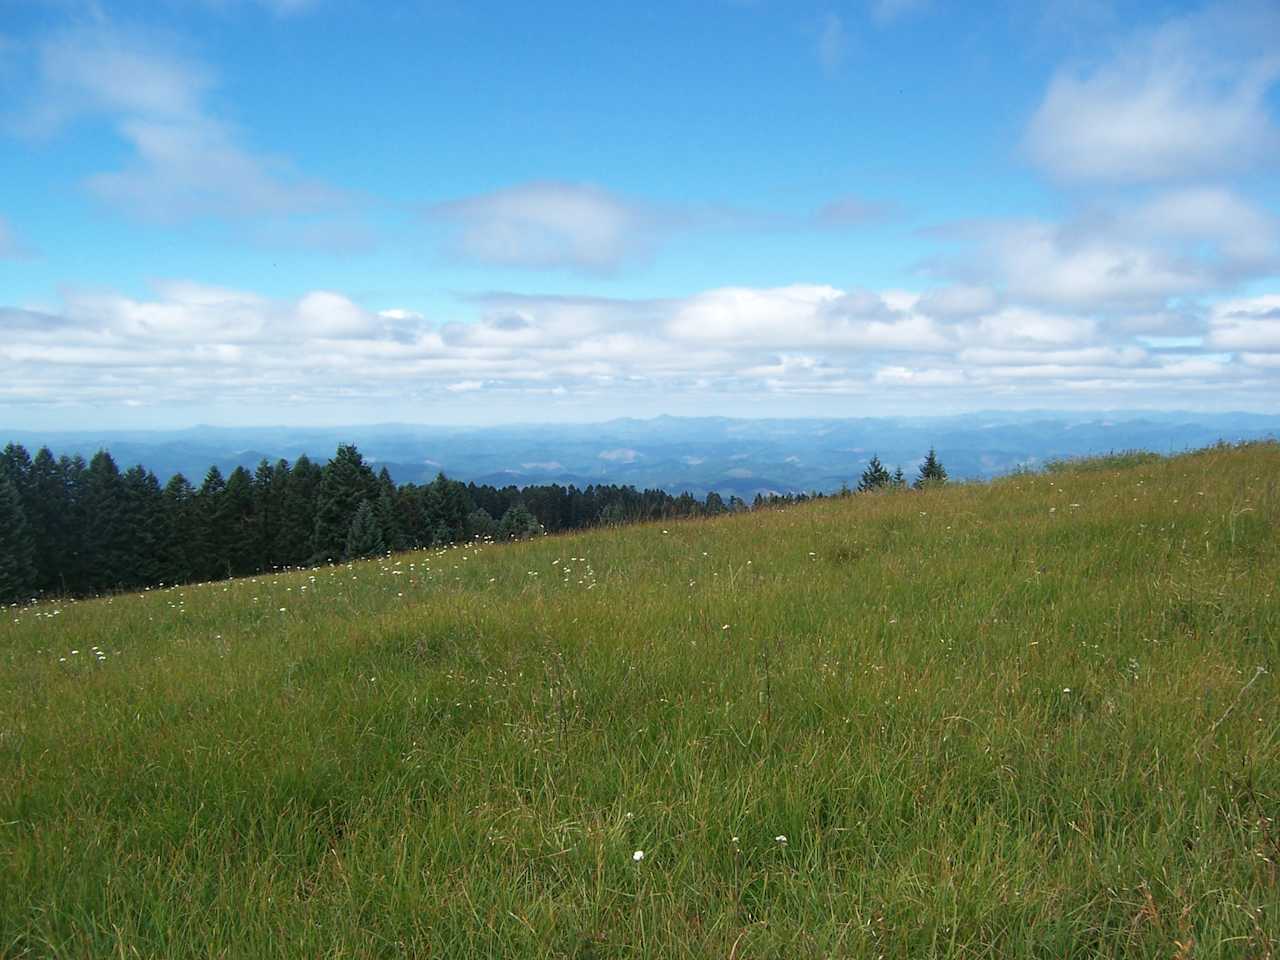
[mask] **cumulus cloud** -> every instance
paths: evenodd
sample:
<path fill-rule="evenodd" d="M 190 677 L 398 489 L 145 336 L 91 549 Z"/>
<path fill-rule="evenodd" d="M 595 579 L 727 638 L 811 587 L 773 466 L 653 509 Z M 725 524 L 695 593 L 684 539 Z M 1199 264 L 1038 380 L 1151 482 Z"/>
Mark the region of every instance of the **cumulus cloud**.
<path fill-rule="evenodd" d="M 427 210 L 428 218 L 452 227 L 452 248 L 460 256 L 483 264 L 532 268 L 571 268 L 592 271 L 612 271 L 627 261 L 647 256 L 664 225 L 662 215 L 654 208 L 590 184 L 540 180 L 436 205 Z"/>
<path fill-rule="evenodd" d="M 1227 350 L 1266 351 L 1280 351 L 1280 293 L 1256 297 L 1228 300 L 1215 305 L 1211 311 L 1209 338 L 1209 344 L 1214 347 Z"/>
<path fill-rule="evenodd" d="M 1245 168 L 1275 156 L 1280 138 L 1268 104 L 1269 93 L 1280 76 L 1280 57 L 1259 38 L 1278 35 L 1280 19 L 1273 10 L 1242 4 L 1173 20 L 1151 33 L 1131 38 L 1099 63 L 1062 67 L 1054 75 L 1027 131 L 1026 145 L 1034 161 L 1057 177 L 1075 180 L 1146 181 L 1177 177 L 1211 175 Z"/>
<path fill-rule="evenodd" d="M 828 14 L 819 38 L 817 49 L 819 61 L 825 71 L 829 74 L 835 73 L 844 62 L 848 45 L 847 35 L 842 18 L 835 14 Z"/>
<path fill-rule="evenodd" d="M 637 450 L 629 448 L 617 448 L 603 451 L 598 454 L 598 458 L 609 462 L 630 464 L 639 459 L 641 455 Z"/>
<path fill-rule="evenodd" d="M 828 229 L 840 229 L 863 226 L 882 222 L 890 218 L 896 210 L 892 205 L 855 196 L 842 196 L 825 203 L 814 212 L 812 219 L 813 225 Z"/>
<path fill-rule="evenodd" d="M 81 119 L 105 119 L 129 150 L 129 159 L 121 169 L 98 172 L 86 180 L 88 190 L 102 201 L 137 219 L 171 223 L 197 217 L 244 218 L 282 218 L 330 213 L 349 204 L 344 194 L 298 172 L 286 159 L 253 150 L 234 126 L 214 115 L 207 103 L 216 81 L 211 71 L 195 58 L 181 54 L 183 44 L 174 37 L 142 31 L 126 31 L 105 21 L 52 35 L 39 46 L 35 88 L 26 109 L 15 120 L 16 129 L 29 136 L 48 137 Z"/>
<path fill-rule="evenodd" d="M 5 217 L 0 216 L 0 260 L 9 259 L 15 260 L 24 259 L 31 255 L 30 251 L 18 238 Z"/>
<path fill-rule="evenodd" d="M 921 350 L 944 349 L 948 344 L 947 336 L 930 317 L 892 308 L 884 299 L 866 291 L 847 292 L 830 286 L 797 285 L 783 288 L 723 288 L 702 293 L 677 304 L 666 326 L 668 334 L 678 340 L 729 345 L 745 343 L 771 348 L 791 348 L 813 344 L 842 348 Z"/>
<path fill-rule="evenodd" d="M 1074 309 L 1090 308 L 1156 315 L 1167 308 L 1170 298 L 1206 295 L 1272 273 L 1280 262 L 1280 233 L 1275 216 L 1224 187 L 1195 187 L 1161 191 L 1135 202 L 1090 208 L 1060 223 L 1036 220 L 966 224 L 953 227 L 944 235 L 967 245 L 965 253 L 938 261 L 939 273 L 961 279 L 967 286 L 931 295 L 929 306 L 933 311 L 952 315 L 984 306 L 982 299 L 999 295 L 1015 301 Z"/>
<path fill-rule="evenodd" d="M 774 403 L 863 401 L 948 405 L 1006 394 L 1051 404 L 1075 395 L 1107 400 L 1108 391 L 1179 398 L 1215 387 L 1214 399 L 1280 397 L 1280 294 L 1227 300 L 1205 309 L 1170 313 L 1168 323 L 1181 325 L 1196 316 L 1205 337 L 1169 339 L 1158 315 L 1120 316 L 994 300 L 973 291 L 870 291 L 822 285 L 717 289 L 679 298 L 644 300 L 492 294 L 464 303 L 465 316 L 438 322 L 404 306 L 373 310 L 336 290 L 313 290 L 288 299 L 187 281 L 168 281 L 143 298 L 109 291 L 68 292 L 55 310 L 0 309 L 0 405 L 43 403 L 132 404 L 160 409 L 182 404 L 316 405 L 361 402 L 381 411 L 415 403 L 571 403 L 588 415 L 606 405 L 652 405 L 659 395 L 697 397 L 699 406 L 739 409 L 744 399 Z M 599 454 L 622 461 L 641 454 L 623 446 Z"/>
<path fill-rule="evenodd" d="M 870 11 L 872 17 L 877 23 L 885 24 L 921 10 L 927 7 L 929 0 L 871 0 Z"/>

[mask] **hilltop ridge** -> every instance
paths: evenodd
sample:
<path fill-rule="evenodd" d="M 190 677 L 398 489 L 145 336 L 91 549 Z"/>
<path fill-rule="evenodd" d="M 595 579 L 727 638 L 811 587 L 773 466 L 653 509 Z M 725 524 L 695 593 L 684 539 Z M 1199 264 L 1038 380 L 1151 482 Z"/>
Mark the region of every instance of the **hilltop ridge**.
<path fill-rule="evenodd" d="M 1280 945 L 1280 696 L 1280 444 L 1256 442 L 1167 458 L 1127 455 L 1067 463 L 986 483 L 824 500 L 792 508 L 547 537 L 512 545 L 474 544 L 253 578 L 12 610 L 0 628 L 0 849 L 0 955 L 598 957 L 852 956 L 1165 957 L 1193 942 L 1199 956 L 1266 956 Z"/>

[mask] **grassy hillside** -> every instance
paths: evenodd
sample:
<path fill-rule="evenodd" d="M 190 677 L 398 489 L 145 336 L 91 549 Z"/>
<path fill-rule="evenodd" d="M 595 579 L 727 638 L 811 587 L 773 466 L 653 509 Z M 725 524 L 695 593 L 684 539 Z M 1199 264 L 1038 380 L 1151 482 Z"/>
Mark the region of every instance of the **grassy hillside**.
<path fill-rule="evenodd" d="M 9 612 L 0 626 L 0 957 L 206 957 L 1274 957 L 1280 933 L 1280 446 L 1218 448 L 1178 458 L 1099 461 L 977 486 L 819 502 L 792 510 L 395 557 L 384 561 Z"/>

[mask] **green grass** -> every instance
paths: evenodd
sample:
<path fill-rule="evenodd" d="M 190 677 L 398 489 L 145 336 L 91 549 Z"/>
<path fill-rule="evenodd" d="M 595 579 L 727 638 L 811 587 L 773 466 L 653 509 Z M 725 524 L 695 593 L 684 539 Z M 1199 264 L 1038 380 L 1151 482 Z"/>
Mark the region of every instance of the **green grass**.
<path fill-rule="evenodd" d="M 0 957 L 1160 957 L 1274 957 L 1280 932 L 1280 446 L 1266 443 L 910 493 L 863 496 L 729 518 L 608 530 L 518 544 L 400 555 L 385 561 L 9 611 L 0 627 Z"/>

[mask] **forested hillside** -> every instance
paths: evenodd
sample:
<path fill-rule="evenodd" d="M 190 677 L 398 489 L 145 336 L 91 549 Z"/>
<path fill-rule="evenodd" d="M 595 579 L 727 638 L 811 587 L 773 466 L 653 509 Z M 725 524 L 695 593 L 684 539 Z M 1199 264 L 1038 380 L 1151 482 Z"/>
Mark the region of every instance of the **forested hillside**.
<path fill-rule="evenodd" d="M 619 485 L 496 487 L 456 481 L 439 474 L 432 483 L 395 485 L 385 467 L 376 474 L 354 445 L 343 445 L 324 466 L 302 456 L 294 461 L 261 462 L 255 472 L 239 467 L 226 476 L 214 465 L 197 488 L 180 473 L 161 486 L 153 472 L 138 464 L 122 472 L 108 451 L 99 451 L 87 464 L 80 457 L 55 457 L 44 447 L 32 458 L 21 445 L 9 444 L 0 455 L 0 603 L 43 595 L 87 595 L 112 590 L 209 580 L 480 539 L 508 540 L 593 526 L 665 518 L 711 515 L 748 508 L 743 501 L 710 493 L 705 499 Z M 807 498 L 788 494 L 767 502 L 786 504 Z"/>
<path fill-rule="evenodd" d="M 474 542 L 295 571 L 92 599 L 21 605 L 0 618 L 0 958 L 96 957 L 799 958 L 962 957 L 1265 960 L 1280 946 L 1280 446 L 1214 449 L 1172 459 L 1127 456 L 979 483 L 825 499 L 790 508 L 618 527 L 502 545 Z"/>

